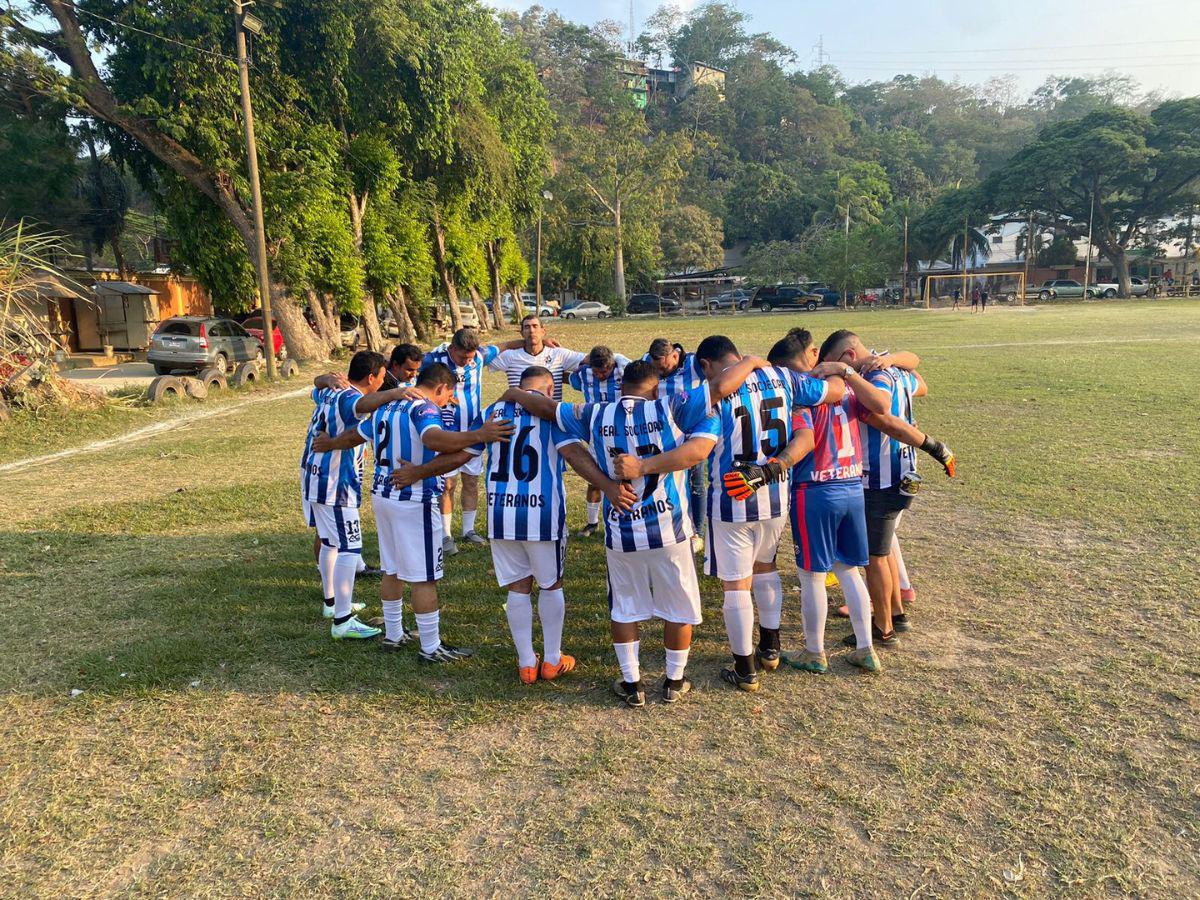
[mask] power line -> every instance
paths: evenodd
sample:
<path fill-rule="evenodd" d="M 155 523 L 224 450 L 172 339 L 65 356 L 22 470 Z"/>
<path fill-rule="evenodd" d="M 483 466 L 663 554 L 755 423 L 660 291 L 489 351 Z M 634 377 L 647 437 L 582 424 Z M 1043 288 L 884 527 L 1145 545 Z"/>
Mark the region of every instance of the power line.
<path fill-rule="evenodd" d="M 221 52 L 155 33 L 127 23 L 121 22 L 82 8 L 64 0 L 63 5 L 81 14 L 104 21 L 114 26 L 138 33 L 164 42 L 189 49 L 203 54 L 222 59 L 237 65 L 237 59 Z"/>

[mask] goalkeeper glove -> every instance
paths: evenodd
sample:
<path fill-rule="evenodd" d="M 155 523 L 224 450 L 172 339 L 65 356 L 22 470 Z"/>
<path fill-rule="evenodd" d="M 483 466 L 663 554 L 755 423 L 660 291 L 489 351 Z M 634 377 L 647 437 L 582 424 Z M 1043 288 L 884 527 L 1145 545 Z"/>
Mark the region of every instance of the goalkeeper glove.
<path fill-rule="evenodd" d="M 743 501 L 751 497 L 762 486 L 782 480 L 784 473 L 784 467 L 777 459 L 773 458 L 761 465 L 741 462 L 734 463 L 734 469 L 723 476 L 725 493 L 734 500 Z"/>
<path fill-rule="evenodd" d="M 954 477 L 956 472 L 956 459 L 952 450 L 944 443 L 927 435 L 920 448 L 940 463 L 949 477 Z"/>

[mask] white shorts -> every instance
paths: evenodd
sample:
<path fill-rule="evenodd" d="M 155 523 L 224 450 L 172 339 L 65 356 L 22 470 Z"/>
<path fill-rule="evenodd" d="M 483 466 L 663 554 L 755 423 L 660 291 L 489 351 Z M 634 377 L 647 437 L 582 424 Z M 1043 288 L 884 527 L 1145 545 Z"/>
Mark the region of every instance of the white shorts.
<path fill-rule="evenodd" d="M 558 540 L 544 541 L 519 541 L 492 538 L 490 542 L 493 562 L 498 584 L 502 587 L 532 576 L 540 588 L 548 589 L 562 578 L 565 554 L 566 538 L 561 536 Z"/>
<path fill-rule="evenodd" d="M 362 553 L 362 535 L 359 511 L 357 507 L 334 506 L 310 502 L 302 499 L 302 508 L 306 523 L 315 528 L 322 544 L 335 548 L 342 552 Z"/>
<path fill-rule="evenodd" d="M 769 563 L 774 561 L 787 517 L 782 516 L 755 522 L 731 523 L 710 519 L 708 539 L 705 544 L 705 573 L 729 582 L 752 577 L 754 563 Z"/>
<path fill-rule="evenodd" d="M 606 549 L 608 574 L 610 617 L 614 622 L 627 623 L 644 621 L 654 617 L 673 623 L 697 625 L 702 621 L 699 587 L 690 542 L 686 541 L 657 549 L 628 552 Z"/>
<path fill-rule="evenodd" d="M 436 504 L 392 499 L 373 495 L 372 500 L 375 513 L 380 550 L 381 568 L 384 572 L 408 583 L 435 582 L 443 577 L 443 533 L 441 512 Z"/>
<path fill-rule="evenodd" d="M 452 478 L 457 476 L 462 473 L 478 477 L 483 473 L 483 454 L 473 456 L 471 460 L 451 472 L 446 474 L 445 478 Z"/>

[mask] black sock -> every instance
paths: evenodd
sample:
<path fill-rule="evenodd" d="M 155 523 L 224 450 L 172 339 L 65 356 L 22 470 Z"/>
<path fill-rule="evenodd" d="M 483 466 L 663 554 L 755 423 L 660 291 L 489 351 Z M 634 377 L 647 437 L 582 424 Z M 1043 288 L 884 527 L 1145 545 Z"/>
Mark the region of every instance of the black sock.
<path fill-rule="evenodd" d="M 736 673 L 740 676 L 747 676 L 753 673 L 754 669 L 751 655 L 740 655 L 734 654 L 734 668 Z"/>
<path fill-rule="evenodd" d="M 780 650 L 780 628 L 771 629 L 760 626 L 759 631 L 759 648 L 766 650 Z"/>
<path fill-rule="evenodd" d="M 353 614 L 348 614 L 348 615 L 334 618 L 334 624 L 337 625 L 343 624 L 351 619 Z"/>
<path fill-rule="evenodd" d="M 332 608 L 335 604 L 334 598 L 324 598 L 324 606 Z"/>

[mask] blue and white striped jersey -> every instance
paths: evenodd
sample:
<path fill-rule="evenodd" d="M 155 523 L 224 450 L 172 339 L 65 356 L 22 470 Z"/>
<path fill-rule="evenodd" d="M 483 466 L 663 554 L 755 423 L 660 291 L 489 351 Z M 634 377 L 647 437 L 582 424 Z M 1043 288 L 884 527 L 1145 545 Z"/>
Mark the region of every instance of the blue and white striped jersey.
<path fill-rule="evenodd" d="M 588 442 L 592 446 L 599 469 L 614 479 L 613 458 L 624 453 L 647 457 L 674 450 L 692 437 L 704 437 L 715 442 L 719 436 L 719 424 L 716 415 L 709 414 L 690 429 L 681 428 L 675 416 L 687 400 L 684 395 L 653 400 L 626 395 L 611 403 L 560 404 L 557 409 L 558 424 L 567 434 Z M 630 512 L 620 513 L 605 499 L 606 547 L 625 552 L 665 547 L 689 540 L 693 532 L 688 507 L 685 470 L 668 474 L 643 476 L 630 482 L 640 499 Z"/>
<path fill-rule="evenodd" d="M 431 429 L 444 429 L 445 425 L 438 407 L 429 400 L 404 400 L 389 402 L 360 422 L 357 429 L 359 434 L 372 445 L 375 458 L 375 467 L 371 490 L 373 495 L 397 500 L 430 503 L 438 499 L 444 491 L 445 481 L 444 476 L 433 476 L 404 488 L 394 488 L 389 477 L 402 461 L 414 464 L 420 464 L 432 461 L 438 454 L 424 445 L 421 437 Z"/>
<path fill-rule="evenodd" d="M 536 354 L 530 354 L 523 348 L 505 350 L 488 363 L 490 369 L 505 372 L 510 388 L 519 386 L 521 376 L 528 367 L 536 365 L 545 367 L 550 371 L 554 382 L 554 400 L 561 400 L 564 375 L 577 371 L 587 360 L 586 354 L 560 347 L 546 347 Z"/>
<path fill-rule="evenodd" d="M 481 346 L 472 362 L 466 366 L 458 367 L 448 354 L 448 344 L 443 343 L 425 355 L 423 366 L 433 363 L 443 363 L 456 375 L 457 381 L 454 396 L 455 402 L 443 408 L 442 415 L 446 430 L 467 431 L 480 415 L 482 410 L 482 374 L 485 367 L 490 365 L 501 352 L 494 344 Z"/>
<path fill-rule="evenodd" d="M 787 511 L 787 485 L 783 482 L 765 485 L 745 501 L 735 501 L 723 490 L 723 477 L 738 462 L 762 464 L 782 450 L 793 437 L 792 408 L 816 406 L 824 401 L 827 387 L 824 381 L 780 367 L 768 367 L 754 372 L 736 392 L 718 403 L 715 409 L 720 421 L 720 436 L 714 452 L 708 459 L 707 516 L 723 522 L 755 522 L 783 516 Z M 678 415 L 678 421 L 685 429 L 707 413 L 711 395 L 707 382 L 686 395 L 688 399 Z"/>
<path fill-rule="evenodd" d="M 629 359 L 619 354 L 615 354 L 614 367 L 607 378 L 598 379 L 590 365 L 583 365 L 569 376 L 569 384 L 583 395 L 583 400 L 588 403 L 613 402 L 620 397 L 621 382 L 625 366 L 629 365 Z"/>
<path fill-rule="evenodd" d="M 864 461 L 863 483 L 866 489 L 888 489 L 899 483 L 904 476 L 916 470 L 916 455 L 915 448 L 894 439 L 864 422 L 859 422 Z M 912 401 L 919 382 L 912 372 L 892 367 L 871 372 L 867 379 L 870 383 L 888 393 L 891 399 L 889 413 L 909 423 L 913 424 Z"/>
<path fill-rule="evenodd" d="M 567 434 L 555 424 L 534 416 L 517 403 L 494 403 L 487 409 L 484 419 L 497 418 L 510 420 L 515 430 L 511 440 L 486 444 L 487 461 L 484 472 L 488 512 L 488 538 L 495 539 L 525 541 L 556 541 L 563 535 L 566 513 L 564 480 L 565 466 L 558 449 L 573 443 L 580 443 L 581 439 Z M 468 451 L 477 454 L 482 448 L 477 444 Z"/>
<path fill-rule="evenodd" d="M 675 348 L 680 351 L 680 362 L 675 371 L 668 375 L 660 378 L 658 393 L 660 398 L 673 396 L 677 394 L 684 393 L 702 385 L 706 380 L 699 363 L 694 353 L 684 351 L 682 345 L 674 344 Z M 641 358 L 645 361 L 652 361 L 648 353 Z"/>
<path fill-rule="evenodd" d="M 339 390 L 328 388 L 314 388 L 311 395 L 315 407 L 306 436 L 301 462 L 302 498 L 308 502 L 336 506 L 357 507 L 361 504 L 363 449 L 361 445 L 350 450 L 338 450 L 321 453 L 312 449 L 313 440 L 319 433 L 329 433 L 335 436 L 355 426 L 360 417 L 355 412 L 355 404 L 363 395 L 357 388 L 350 387 Z"/>

